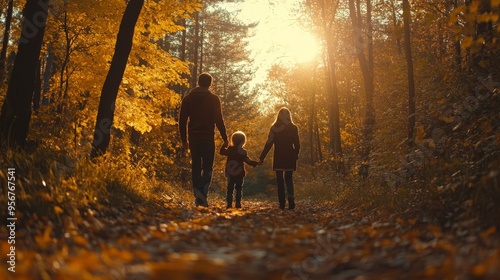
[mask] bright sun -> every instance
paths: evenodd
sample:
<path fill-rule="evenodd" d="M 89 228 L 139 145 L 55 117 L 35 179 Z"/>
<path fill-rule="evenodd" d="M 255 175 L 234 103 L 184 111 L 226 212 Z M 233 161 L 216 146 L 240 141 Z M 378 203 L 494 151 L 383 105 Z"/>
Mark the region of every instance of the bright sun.
<path fill-rule="evenodd" d="M 283 34 L 281 34 L 280 39 L 278 43 L 283 52 L 283 58 L 288 61 L 298 63 L 303 63 L 310 62 L 319 55 L 321 46 L 318 41 L 314 35 L 297 26 L 293 28 L 287 28 L 283 29 Z"/>
<path fill-rule="evenodd" d="M 321 53 L 321 45 L 317 38 L 303 27 L 300 21 L 297 17 L 297 7 L 302 0 L 271 1 L 269 0 L 248 0 L 234 6 L 239 12 L 239 19 L 245 22 L 258 22 L 257 27 L 253 30 L 254 36 L 249 39 L 249 48 L 252 53 L 255 66 L 260 74 L 256 73 L 257 79 L 263 78 L 268 69 L 274 64 L 287 65 L 291 65 L 305 63 L 311 61 Z"/>

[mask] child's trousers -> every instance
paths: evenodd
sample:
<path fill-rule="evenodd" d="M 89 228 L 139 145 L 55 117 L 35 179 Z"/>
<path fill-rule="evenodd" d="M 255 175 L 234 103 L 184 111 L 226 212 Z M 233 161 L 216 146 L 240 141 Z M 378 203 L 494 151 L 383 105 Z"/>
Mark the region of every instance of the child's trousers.
<path fill-rule="evenodd" d="M 227 206 L 228 208 L 232 207 L 233 195 L 234 190 L 236 190 L 235 201 L 235 207 L 237 208 L 241 208 L 242 189 L 244 180 L 244 176 L 230 176 L 229 178 L 228 176 L 227 197 Z"/>

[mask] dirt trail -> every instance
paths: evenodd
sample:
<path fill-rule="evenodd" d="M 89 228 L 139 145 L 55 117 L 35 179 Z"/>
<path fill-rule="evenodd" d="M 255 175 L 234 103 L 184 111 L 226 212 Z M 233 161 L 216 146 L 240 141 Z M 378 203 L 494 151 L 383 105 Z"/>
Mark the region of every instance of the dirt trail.
<path fill-rule="evenodd" d="M 105 214 L 91 210 L 63 222 L 66 228 L 60 237 L 49 225 L 32 236 L 25 232 L 23 248 L 18 254 L 16 272 L 12 273 L 5 270 L 0 273 L 1 279 L 231 279 L 354 279 L 359 276 L 366 277 L 362 279 L 500 279 L 500 240 L 495 228 L 478 230 L 473 220 L 455 225 L 448 225 L 446 230 L 428 221 L 397 217 L 376 211 L 367 212 L 356 209 L 341 209 L 330 203 L 317 203 L 298 201 L 296 210 L 279 210 L 275 203 L 252 201 L 244 201 L 243 209 L 225 209 L 223 200 L 216 200 L 207 208 L 196 208 L 189 205 L 172 203 L 154 211 L 141 207 L 107 210 Z M 2 256 L 6 255 L 7 245 L 2 242 Z"/>

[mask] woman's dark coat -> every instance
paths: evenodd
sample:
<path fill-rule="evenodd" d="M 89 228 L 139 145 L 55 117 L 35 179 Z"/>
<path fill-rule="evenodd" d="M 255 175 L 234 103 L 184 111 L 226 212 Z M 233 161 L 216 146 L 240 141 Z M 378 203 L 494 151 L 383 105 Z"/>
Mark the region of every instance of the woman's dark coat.
<path fill-rule="evenodd" d="M 260 156 L 261 161 L 263 161 L 274 144 L 273 166 L 273 170 L 278 171 L 295 171 L 297 166 L 296 163 L 300 149 L 300 144 L 298 130 L 297 126 L 292 123 L 287 124 L 277 123 L 271 127 L 269 134 L 268 139 Z"/>

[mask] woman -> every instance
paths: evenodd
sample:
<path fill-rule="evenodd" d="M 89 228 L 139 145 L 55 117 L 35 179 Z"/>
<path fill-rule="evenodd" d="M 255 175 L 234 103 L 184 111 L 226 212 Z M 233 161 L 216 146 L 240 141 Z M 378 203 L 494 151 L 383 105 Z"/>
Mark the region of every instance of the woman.
<path fill-rule="evenodd" d="M 286 186 L 286 192 L 288 199 L 289 209 L 295 209 L 293 178 L 293 173 L 296 169 L 296 164 L 300 149 L 300 144 L 298 130 L 297 126 L 293 123 L 289 109 L 285 108 L 281 108 L 278 113 L 276 120 L 270 129 L 268 139 L 261 154 L 259 163 L 262 164 L 272 146 L 274 145 L 273 165 L 273 169 L 276 173 L 277 179 L 279 206 L 280 210 L 285 208 L 285 184 Z"/>

